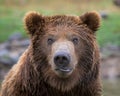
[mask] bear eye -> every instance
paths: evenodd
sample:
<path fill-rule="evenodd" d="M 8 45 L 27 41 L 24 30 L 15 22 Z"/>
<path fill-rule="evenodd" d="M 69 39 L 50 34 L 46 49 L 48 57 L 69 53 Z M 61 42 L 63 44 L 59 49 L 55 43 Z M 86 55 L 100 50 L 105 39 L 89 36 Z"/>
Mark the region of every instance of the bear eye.
<path fill-rule="evenodd" d="M 48 38 L 47 42 L 50 46 L 54 41 L 54 39 L 52 38 Z"/>
<path fill-rule="evenodd" d="M 73 43 L 76 44 L 78 43 L 79 39 L 76 37 L 75 36 L 72 40 Z"/>

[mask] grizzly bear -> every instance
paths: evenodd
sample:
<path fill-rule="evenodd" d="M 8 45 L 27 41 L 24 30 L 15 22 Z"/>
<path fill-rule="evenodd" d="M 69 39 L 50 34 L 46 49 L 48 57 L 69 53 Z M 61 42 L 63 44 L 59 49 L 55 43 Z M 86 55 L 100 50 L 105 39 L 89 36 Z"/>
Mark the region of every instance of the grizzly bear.
<path fill-rule="evenodd" d="M 96 38 L 95 34 L 99 27 L 100 23 L 100 17 L 97 12 L 89 12 L 84 14 L 80 16 L 54 15 L 56 16 L 43 16 L 36 12 L 31 12 L 27 13 L 24 19 L 25 27 L 30 37 L 31 42 L 28 48 L 27 49 L 20 58 L 17 64 L 15 64 L 6 77 L 2 84 L 2 86 L 0 96 L 101 96 L 101 90 L 102 90 L 101 86 L 99 70 L 100 69 L 99 58 L 99 52 L 98 47 L 96 42 Z"/>

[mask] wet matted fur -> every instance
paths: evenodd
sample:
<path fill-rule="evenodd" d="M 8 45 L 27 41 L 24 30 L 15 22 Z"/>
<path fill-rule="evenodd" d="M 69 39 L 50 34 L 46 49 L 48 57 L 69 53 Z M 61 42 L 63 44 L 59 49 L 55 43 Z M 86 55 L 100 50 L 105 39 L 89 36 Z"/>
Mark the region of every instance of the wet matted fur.
<path fill-rule="evenodd" d="M 0 94 L 0 96 L 101 96 L 101 86 L 99 70 L 100 66 L 99 61 L 99 52 L 96 41 L 95 34 L 95 33 L 99 27 L 100 23 L 100 19 L 99 15 L 95 12 L 90 12 L 86 13 L 81 16 L 69 16 L 63 15 L 47 16 L 43 16 L 38 13 L 34 12 L 29 12 L 25 17 L 24 22 L 25 20 L 25 27 L 31 39 L 31 43 L 28 48 L 23 54 L 20 58 L 17 64 L 15 64 L 6 77 L 2 84 L 2 88 Z M 74 53 L 77 58 L 77 63 L 74 70 L 71 74 L 71 75 L 66 78 L 62 78 L 56 75 L 52 69 L 51 67 L 52 65 L 48 63 L 51 59 L 51 52 L 52 48 L 45 43 L 49 35 L 50 34 L 55 35 L 56 33 L 56 37 L 58 40 L 58 37 L 63 39 L 63 35 L 64 36 L 66 41 L 66 34 L 71 36 L 71 34 L 77 35 L 80 41 L 77 45 L 73 45 L 75 50 L 75 53 Z"/>

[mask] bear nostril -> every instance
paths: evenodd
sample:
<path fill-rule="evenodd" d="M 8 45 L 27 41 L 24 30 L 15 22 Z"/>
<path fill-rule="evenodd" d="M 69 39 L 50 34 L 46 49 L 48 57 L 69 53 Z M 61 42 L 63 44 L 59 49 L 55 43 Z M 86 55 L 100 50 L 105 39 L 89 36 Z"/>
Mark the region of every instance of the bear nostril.
<path fill-rule="evenodd" d="M 57 53 L 55 57 L 54 58 L 54 63 L 58 66 L 60 67 L 61 65 L 63 67 L 68 65 L 70 61 L 70 56 L 66 53 Z"/>

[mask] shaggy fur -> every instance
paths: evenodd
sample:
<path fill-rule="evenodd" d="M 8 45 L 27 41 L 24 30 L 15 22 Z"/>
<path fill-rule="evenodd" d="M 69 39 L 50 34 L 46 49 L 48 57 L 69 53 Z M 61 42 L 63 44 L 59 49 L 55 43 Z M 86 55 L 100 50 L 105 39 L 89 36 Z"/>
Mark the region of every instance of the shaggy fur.
<path fill-rule="evenodd" d="M 0 94 L 0 96 L 101 96 L 101 86 L 99 74 L 99 51 L 97 45 L 95 36 L 95 32 L 98 28 L 100 24 L 100 20 L 99 15 L 95 12 L 90 12 L 83 15 L 79 17 L 73 16 L 60 15 L 56 16 L 43 16 L 38 13 L 34 12 L 31 12 L 26 15 L 24 20 L 25 22 L 25 27 L 29 34 L 31 39 L 31 43 L 27 50 L 26 50 L 20 58 L 17 64 L 15 64 L 6 77 L 2 84 L 2 88 Z M 50 33 L 57 34 L 61 32 L 63 31 L 67 33 L 70 32 L 74 32 L 74 34 L 77 34 L 81 41 L 75 48 L 77 56 L 78 56 L 78 63 L 75 70 L 74 71 L 68 78 L 63 78 L 57 77 L 53 71 L 52 72 L 51 67 L 48 63 L 50 59 L 49 55 L 51 54 L 51 48 L 45 43 L 47 38 Z M 58 33 L 55 32 L 57 31 Z"/>

